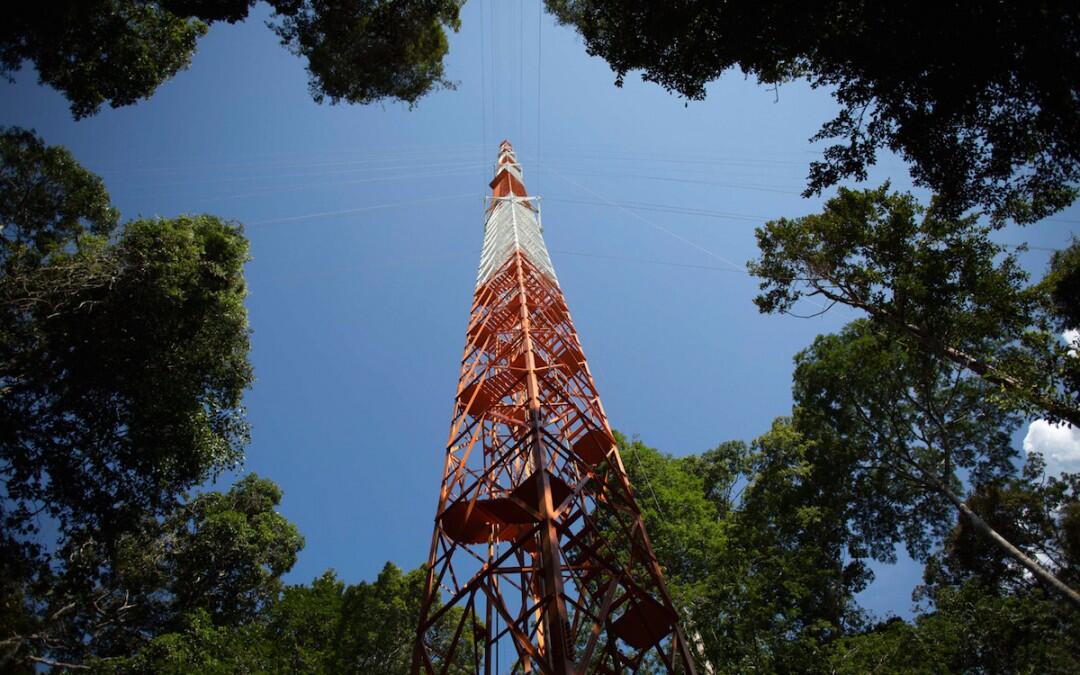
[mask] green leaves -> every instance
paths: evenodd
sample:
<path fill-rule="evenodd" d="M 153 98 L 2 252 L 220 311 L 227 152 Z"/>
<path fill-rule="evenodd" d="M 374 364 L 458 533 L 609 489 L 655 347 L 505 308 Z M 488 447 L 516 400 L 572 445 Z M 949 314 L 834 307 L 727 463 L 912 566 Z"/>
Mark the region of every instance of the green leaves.
<path fill-rule="evenodd" d="M 412 106 L 424 95 L 437 88 L 453 88 L 453 84 L 444 78 L 443 59 L 449 48 L 444 28 L 458 29 L 460 3 L 456 0 L 405 0 L 379 1 L 312 0 L 307 2 L 274 2 L 280 18 L 274 28 L 285 45 L 308 60 L 309 88 L 314 100 L 365 104 L 390 97 L 404 101 Z"/>
<path fill-rule="evenodd" d="M 427 573 L 421 568 L 406 573 L 388 562 L 374 581 L 346 586 L 331 570 L 307 585 L 290 586 L 260 604 L 258 614 L 240 623 L 216 621 L 206 609 L 193 608 L 170 629 L 124 657 L 101 659 L 91 663 L 95 671 L 104 673 L 273 672 L 404 675 L 410 672 L 413 642 Z M 453 607 L 442 621 L 434 638 L 448 642 L 463 612 Z M 474 672 L 470 646 L 464 655 L 460 651 L 446 672 L 461 675 Z M 472 637 L 466 632 L 465 643 L 472 645 Z M 444 664 L 435 660 L 437 672 Z"/>
<path fill-rule="evenodd" d="M 97 674 L 172 675 L 184 675 L 195 672 L 216 675 L 223 675 L 240 672 L 264 672 L 270 663 L 261 652 L 265 646 L 255 641 L 258 633 L 251 627 L 238 628 L 215 625 L 206 611 L 196 611 L 185 617 L 175 631 L 156 636 L 129 658 L 114 657 L 89 662 L 90 672 Z"/>
<path fill-rule="evenodd" d="M 1026 278 L 1011 254 L 989 240 L 989 228 L 978 225 L 975 219 L 943 220 L 934 208 L 924 209 L 908 194 L 889 193 L 888 183 L 874 190 L 855 191 L 842 188 L 819 215 L 772 221 L 756 231 L 761 256 L 747 265 L 751 272 L 762 279 L 761 294 L 754 301 L 763 312 L 788 312 L 801 297 L 813 297 L 878 312 L 931 332 L 949 331 L 938 340 L 961 339 L 973 341 L 992 328 L 991 335 L 1016 336 L 1033 307 L 1020 291 Z"/>
<path fill-rule="evenodd" d="M 303 542 L 295 527 L 276 511 L 282 491 L 271 482 L 249 474 L 226 493 L 206 492 L 158 517 L 146 516 L 109 541 L 92 530 L 68 530 L 48 574 L 20 579 L 30 602 L 23 608 L 26 624 L 14 636 L 21 644 L 5 657 L 17 663 L 33 656 L 91 664 L 102 672 L 232 672 L 231 667 L 259 669 L 253 664 L 266 664 L 265 654 L 245 646 L 255 636 L 254 627 L 281 592 L 280 576 L 292 568 Z"/>
<path fill-rule="evenodd" d="M 130 222 L 114 245 L 83 247 L 53 265 L 0 280 L 0 293 L 8 310 L 9 328 L 0 333 L 0 361 L 6 394 L 0 402 L 0 416 L 7 425 L 0 452 L 11 468 L 7 484 L 15 498 L 47 503 L 47 512 L 65 524 L 122 528 L 127 518 L 168 505 L 173 495 L 237 464 L 248 436 L 239 401 L 251 379 L 242 269 L 248 247 L 237 228 L 209 216 Z"/>
<path fill-rule="evenodd" d="M 850 526 L 870 551 L 888 551 L 893 540 L 904 539 L 914 557 L 925 558 L 931 545 L 942 537 L 951 523 L 954 506 L 945 491 L 959 492 L 960 471 L 973 482 L 993 481 L 1011 472 L 1015 454 L 1010 437 L 1020 421 L 986 394 L 986 385 L 977 377 L 965 376 L 948 361 L 909 350 L 867 321 L 858 321 L 848 325 L 841 334 L 819 336 L 811 348 L 797 355 L 794 379 L 795 426 L 815 442 L 813 463 L 843 467 L 835 476 L 836 486 L 849 498 Z"/>
<path fill-rule="evenodd" d="M 715 564 L 727 538 L 717 507 L 708 497 L 702 477 L 698 473 L 707 460 L 697 457 L 690 461 L 672 458 L 646 446 L 638 440 L 629 441 L 616 432 L 616 440 L 648 532 L 658 558 L 662 560 L 668 589 L 677 600 L 689 603 L 702 592 L 698 586 Z"/>
<path fill-rule="evenodd" d="M 948 532 L 952 510 L 958 509 L 983 543 L 994 545 L 997 558 L 1019 567 L 1076 604 L 1080 597 L 1057 573 L 1036 561 L 1026 530 L 1015 528 L 1016 515 L 993 524 L 977 512 L 966 492 L 968 487 L 991 494 L 1015 472 L 1011 434 L 1027 414 L 1080 424 L 1076 359 L 1054 332 L 1065 324 L 1056 294 L 1069 296 L 1070 251 L 1055 256 L 1058 265 L 1043 283 L 1029 287 L 1014 257 L 989 239 L 991 228 L 978 225 L 976 218 L 952 218 L 935 203 L 923 210 L 909 195 L 889 195 L 888 187 L 858 192 L 842 189 L 821 214 L 771 222 L 756 232 L 763 256 L 748 267 L 763 280 L 756 302 L 763 312 L 789 312 L 802 297 L 815 297 L 861 310 L 869 317 L 851 323 L 838 335 L 818 336 L 811 348 L 796 356 L 794 426 L 814 443 L 810 459 L 813 467 L 844 467 L 839 474 L 815 478 L 845 497 L 847 525 L 856 544 L 878 560 L 891 560 L 893 542 L 904 541 L 913 557 L 924 560 Z"/>
<path fill-rule="evenodd" d="M 756 232 L 762 257 L 749 263 L 750 272 L 760 277 L 762 293 L 754 300 L 763 312 L 790 312 L 796 302 L 805 297 L 826 303 L 823 307 L 841 304 L 865 312 L 877 330 L 917 351 L 946 360 L 979 376 L 1001 392 L 1002 402 L 1027 412 L 1080 425 L 1080 399 L 1071 378 L 1076 366 L 1054 333 L 1047 309 L 1050 285 L 1027 286 L 1027 277 L 1012 254 L 990 239 L 990 230 L 972 218 L 949 219 L 935 205 L 923 210 L 908 194 L 889 194 L 887 185 L 875 190 L 857 191 L 842 189 L 821 214 L 769 222 Z M 1060 269 L 1071 269 L 1064 256 Z M 1052 287 L 1066 289 L 1067 283 Z"/>
<path fill-rule="evenodd" d="M 188 66 L 194 53 L 196 41 L 208 30 L 202 21 L 172 14 L 156 4 L 132 0 L 67 0 L 47 5 L 26 4 L 8 12 L 5 29 L 0 32 L 0 73 L 9 75 L 19 70 L 25 60 L 35 65 L 41 83 L 50 85 L 64 94 L 70 102 L 73 116 L 78 119 L 96 113 L 105 102 L 117 108 L 150 97 L 160 84 Z"/>
<path fill-rule="evenodd" d="M 851 597 L 867 582 L 867 573 L 857 562 L 844 566 L 843 553 L 847 541 L 841 512 L 827 497 L 834 493 L 817 468 L 809 463 L 810 444 L 785 420 L 780 420 L 750 448 L 743 442 L 728 442 L 699 455 L 674 458 L 617 434 L 621 452 L 656 553 L 685 628 L 699 659 L 715 672 L 780 671 L 807 670 L 822 642 L 859 619 Z"/>
<path fill-rule="evenodd" d="M 263 604 L 276 597 L 281 587 L 280 577 L 294 565 L 304 541 L 295 527 L 275 511 L 282 496 L 281 490 L 271 482 L 251 474 L 240 480 L 226 493 L 209 493 L 201 495 L 166 521 L 165 530 L 171 553 L 163 581 L 172 591 L 176 611 L 205 610 L 218 624 L 238 624 L 252 620 Z"/>
<path fill-rule="evenodd" d="M 160 3 L 137 0 L 67 0 L 43 5 L 24 4 L 6 12 L 4 27 L 0 31 L 0 75 L 12 76 L 27 60 L 36 66 L 40 81 L 61 91 L 71 103 L 72 114 L 77 119 L 93 115 L 106 103 L 115 108 L 149 98 L 160 85 L 191 64 L 197 41 L 214 21 L 235 22 L 246 19 L 254 0 L 207 1 L 203 0 L 168 0 Z M 365 104 L 393 97 L 411 104 L 434 89 L 454 86 L 443 77 L 443 59 L 449 48 L 444 28 L 457 30 L 460 3 L 456 0 L 347 1 L 343 0 L 270 0 L 279 20 L 273 27 L 285 44 L 308 60 L 311 93 L 315 99 Z"/>
<path fill-rule="evenodd" d="M 70 251 L 76 242 L 90 235 L 108 237 L 116 228 L 120 214 L 111 206 L 109 196 L 100 178 L 81 167 L 67 150 L 61 147 L 47 147 L 34 132 L 14 128 L 0 129 L 0 187 L 0 267 L 6 275 L 15 274 L 17 267 L 36 267 L 55 255 Z"/>
<path fill-rule="evenodd" d="M 970 582 L 944 593 L 935 610 L 919 616 L 911 624 L 896 618 L 886 621 L 863 633 L 842 638 L 829 647 L 825 667 L 828 672 L 853 674 L 879 671 L 912 673 L 951 672 L 1070 673 L 1080 667 L 1080 653 L 1076 648 L 1076 639 L 1080 634 L 1075 611 L 1036 592 L 1007 597 L 988 594 L 978 582 Z"/>
<path fill-rule="evenodd" d="M 5 221 L 0 250 L 0 477 L 4 493 L 0 561 L 10 602 L 0 606 L 0 624 L 18 647 L 3 659 L 28 659 L 36 650 L 64 659 L 128 651 L 141 635 L 169 627 L 179 613 L 200 608 L 217 621 L 242 621 L 279 589 L 279 576 L 292 566 L 302 542 L 294 528 L 272 510 L 281 497 L 275 485 L 249 476 L 226 495 L 207 494 L 187 502 L 184 492 L 237 465 L 248 437 L 240 399 L 251 380 L 243 269 L 249 247 L 238 226 L 207 216 L 133 221 L 116 233 L 117 216 L 99 179 L 78 166 L 64 149 L 46 147 L 34 135 L 14 130 L 0 135 L 0 207 Z"/>
<path fill-rule="evenodd" d="M 1070 246 L 1052 254 L 1049 271 L 1040 284 L 1040 290 L 1044 292 L 1049 305 L 1049 312 L 1053 320 L 1053 326 L 1057 331 L 1075 330 L 1080 328 L 1080 241 L 1073 237 Z"/>
<path fill-rule="evenodd" d="M 751 1 L 655 3 L 648 0 L 546 0 L 550 11 L 581 34 L 589 54 L 605 58 L 620 85 L 631 70 L 692 101 L 705 98 L 707 84 L 734 68 L 768 85 L 798 79 L 830 91 L 841 109 L 810 141 L 832 141 L 819 161 L 811 163 L 805 195 L 819 194 L 847 179 L 863 180 L 882 149 L 901 155 L 910 165 L 914 182 L 940 195 L 939 209 L 951 218 L 977 207 L 996 221 L 1034 222 L 1068 206 L 1076 198 L 1080 172 L 1080 83 L 1070 74 L 1080 70 L 1080 10 L 1065 2 L 977 4 L 942 1 L 929 8 L 893 3 L 841 2 L 793 7 Z"/>

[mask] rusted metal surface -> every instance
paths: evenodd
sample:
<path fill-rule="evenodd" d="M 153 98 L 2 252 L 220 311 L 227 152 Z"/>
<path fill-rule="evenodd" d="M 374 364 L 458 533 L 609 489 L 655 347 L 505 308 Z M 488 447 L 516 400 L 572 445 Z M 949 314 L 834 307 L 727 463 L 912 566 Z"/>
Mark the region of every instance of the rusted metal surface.
<path fill-rule="evenodd" d="M 413 659 L 413 672 L 572 673 L 694 672 L 690 654 L 648 538 L 594 382 L 543 241 L 535 199 L 529 200 L 512 147 L 505 140 L 500 148 L 485 229 L 485 242 L 466 338 L 428 564 L 427 593 L 422 606 Z"/>

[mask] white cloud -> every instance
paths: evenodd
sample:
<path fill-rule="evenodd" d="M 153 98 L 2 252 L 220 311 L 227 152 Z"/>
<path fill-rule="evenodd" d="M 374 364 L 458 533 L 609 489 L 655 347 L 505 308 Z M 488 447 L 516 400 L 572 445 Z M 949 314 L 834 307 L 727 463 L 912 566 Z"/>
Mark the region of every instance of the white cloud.
<path fill-rule="evenodd" d="M 1068 424 L 1052 424 L 1045 420 L 1040 419 L 1032 422 L 1023 441 L 1023 449 L 1028 455 L 1036 451 L 1042 455 L 1046 463 L 1046 474 L 1051 475 L 1058 475 L 1063 472 L 1080 473 L 1080 430 Z M 1070 329 L 1063 332 L 1061 336 L 1068 346 L 1073 347 L 1069 351 L 1070 355 L 1076 357 L 1080 351 L 1080 330 Z"/>
<path fill-rule="evenodd" d="M 1071 356 L 1077 356 L 1077 350 L 1080 350 L 1080 330 L 1074 329 L 1070 329 L 1063 332 L 1062 337 L 1066 343 L 1073 348 L 1068 351 Z"/>
<path fill-rule="evenodd" d="M 1032 422 L 1023 441 L 1023 450 L 1029 454 L 1036 452 L 1041 453 L 1046 463 L 1046 471 L 1048 475 L 1058 475 L 1062 472 L 1080 472 L 1080 430 L 1067 424 L 1052 424 L 1045 420 L 1040 419 Z"/>

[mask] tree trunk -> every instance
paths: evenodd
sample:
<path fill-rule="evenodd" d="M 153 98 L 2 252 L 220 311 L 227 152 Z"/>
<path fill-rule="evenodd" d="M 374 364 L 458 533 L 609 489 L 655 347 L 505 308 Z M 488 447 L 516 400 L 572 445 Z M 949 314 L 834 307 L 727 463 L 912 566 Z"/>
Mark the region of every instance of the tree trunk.
<path fill-rule="evenodd" d="M 1051 572 L 1008 541 L 997 532 L 976 513 L 963 501 L 958 498 L 954 493 L 943 485 L 939 488 L 969 520 L 979 532 L 988 537 L 1008 555 L 1019 563 L 1036 577 L 1042 583 L 1060 593 L 1076 606 L 1080 608 L 1080 593 L 1065 584 Z"/>
<path fill-rule="evenodd" d="M 990 364 L 957 349 L 939 343 L 921 329 L 906 322 L 901 318 L 856 298 L 838 295 L 827 290 L 815 286 L 816 290 L 829 300 L 865 311 L 872 317 L 885 321 L 905 332 L 926 348 L 964 368 L 968 369 L 988 382 L 1007 389 L 1048 413 L 1050 416 L 1067 422 L 1076 428 L 1080 428 L 1080 410 L 1052 399 L 1033 390 L 1025 384 Z"/>

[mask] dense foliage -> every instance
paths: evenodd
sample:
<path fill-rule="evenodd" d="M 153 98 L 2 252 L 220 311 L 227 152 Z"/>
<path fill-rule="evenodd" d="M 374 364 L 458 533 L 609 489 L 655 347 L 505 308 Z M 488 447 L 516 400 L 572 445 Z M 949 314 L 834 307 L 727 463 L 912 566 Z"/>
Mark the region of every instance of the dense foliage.
<path fill-rule="evenodd" d="M 251 381 L 243 270 L 248 247 L 239 227 L 209 216 L 129 221 L 122 226 L 101 181 L 60 148 L 46 146 L 32 133 L 12 128 L 0 134 L 0 313 L 0 527 L 0 671 L 29 673 L 46 666 L 109 673 L 270 672 L 408 673 L 426 573 L 421 569 L 405 574 L 389 563 L 375 582 L 348 586 L 328 573 L 307 586 L 286 587 L 280 579 L 294 564 L 304 539 L 277 510 L 283 494 L 273 482 L 248 474 L 226 491 L 191 491 L 239 463 L 247 436 L 240 396 Z M 433 654 L 458 623 L 462 609 L 452 608 L 433 635 Z M 465 649 L 450 666 L 449 673 L 471 672 Z"/>
<path fill-rule="evenodd" d="M 991 240 L 992 230 L 971 218 L 952 218 L 936 208 L 924 209 L 908 195 L 889 194 L 888 187 L 860 192 L 842 190 L 819 215 L 770 222 L 757 233 L 762 256 L 749 266 L 761 279 L 761 311 L 794 314 L 805 298 L 823 302 L 811 314 L 840 303 L 865 314 L 836 334 L 822 335 L 795 357 L 792 414 L 749 445 L 731 441 L 698 456 L 674 458 L 620 438 L 622 453 L 655 546 L 702 666 L 714 672 L 1074 672 L 1080 665 L 1080 615 L 1076 610 L 1080 576 L 1080 475 L 1047 475 L 1040 456 L 1020 457 L 1013 440 L 1021 422 L 1037 417 L 1076 421 L 1078 357 L 1060 333 L 1076 326 L 1077 243 L 1053 255 L 1044 279 L 1031 284 L 1010 250 Z M 924 566 L 924 584 L 912 590 L 917 609 L 912 620 L 874 616 L 860 607 L 858 594 L 896 559 L 899 545 Z"/>
<path fill-rule="evenodd" d="M 443 59 L 449 48 L 444 26 L 457 31 L 459 24 L 459 3 L 455 0 L 312 0 L 308 2 L 293 0 L 273 0 L 281 19 L 274 28 L 286 46 L 308 60 L 309 90 L 318 103 L 328 98 L 331 102 L 368 103 L 391 97 L 412 104 L 437 87 L 452 88 L 454 84 L 444 78 Z"/>
<path fill-rule="evenodd" d="M 1073 672 L 1080 664 L 1080 617 L 1074 609 L 1013 563 L 964 519 L 943 515 L 939 548 L 926 557 L 926 584 L 915 591 L 921 609 L 910 622 L 895 618 L 878 619 L 859 608 L 857 594 L 872 582 L 871 559 L 890 560 L 893 550 L 882 543 L 867 547 L 866 535 L 844 523 L 861 506 L 834 455 L 818 451 L 820 444 L 791 419 L 778 419 L 771 430 L 750 445 L 729 442 L 702 454 L 673 458 L 637 442 L 619 441 L 647 526 L 702 668 L 718 673 L 770 672 L 847 673 L 884 672 Z M 969 497 L 970 507 L 1001 531 L 1014 536 L 1028 551 L 1052 554 L 1062 578 L 1074 582 L 1079 561 L 1075 554 L 1076 514 L 1060 520 L 1057 513 L 1075 511 L 1080 495 L 1080 480 L 1040 480 L 1041 465 L 1035 460 L 1027 472 L 985 485 Z M 881 536 L 888 539 L 897 535 L 885 524 Z M 702 560 L 702 565 L 686 566 L 687 558 Z"/>
<path fill-rule="evenodd" d="M 171 631 L 160 634 L 131 657 L 99 660 L 93 664 L 95 673 L 166 673 L 294 673 L 368 675 L 405 675 L 410 672 L 413 642 L 427 572 L 421 568 L 405 573 L 388 562 L 374 582 L 347 585 L 329 571 L 308 585 L 290 586 L 266 602 L 251 622 L 218 623 L 202 609 L 191 613 Z M 451 607 L 433 639 L 448 642 L 462 610 Z M 458 656 L 447 671 L 457 675 L 473 672 L 471 661 Z M 445 665 L 436 661 L 436 669 Z M 433 653 L 440 651 L 436 643 Z"/>
<path fill-rule="evenodd" d="M 924 209 L 910 195 L 890 193 L 887 185 L 875 190 L 840 190 L 820 214 L 772 221 L 756 231 L 761 257 L 750 264 L 750 271 L 761 279 L 762 293 L 754 300 L 762 311 L 788 313 L 803 298 L 845 305 L 867 314 L 875 329 L 921 353 L 933 354 L 975 374 L 1000 390 L 1004 406 L 1080 426 L 1080 364 L 1057 334 L 1072 324 L 1079 301 L 1076 279 L 1080 276 L 1080 245 L 1075 244 L 1054 256 L 1049 273 L 1041 283 L 1030 285 L 1011 250 L 991 238 L 991 229 L 972 218 L 949 218 L 933 207 Z"/>
<path fill-rule="evenodd" d="M 939 538 L 949 502 L 1008 556 L 1053 589 L 1080 607 L 1080 594 L 973 512 L 960 493 L 962 472 L 978 488 L 1006 478 L 1014 464 L 1010 436 L 1023 416 L 1039 416 L 1080 426 L 1080 360 L 1057 332 L 1070 325 L 1077 243 L 1053 256 L 1048 274 L 1040 283 L 1029 285 L 1014 256 L 990 238 L 991 230 L 972 217 L 951 219 L 932 206 L 924 210 L 909 195 L 889 194 L 887 185 L 876 190 L 841 190 L 821 214 L 769 222 L 756 232 L 762 256 L 749 266 L 762 280 L 757 304 L 763 312 L 788 312 L 805 296 L 840 304 L 865 312 L 868 318 L 851 325 L 839 336 L 820 336 L 811 349 L 796 358 L 795 386 L 796 418 L 841 451 L 834 461 L 849 464 L 853 480 L 868 480 L 857 493 L 881 500 L 889 510 L 865 501 L 860 512 L 870 531 L 900 533 L 915 557 L 924 558 L 929 544 Z"/>
<path fill-rule="evenodd" d="M 639 442 L 627 443 L 620 437 L 620 447 L 653 543 L 699 659 L 718 672 L 771 672 L 800 671 L 819 654 L 822 645 L 862 620 L 852 598 L 871 578 L 859 560 L 845 565 L 842 520 L 824 485 L 802 480 L 811 467 L 807 459 L 809 444 L 792 428 L 789 420 L 782 419 L 751 446 L 738 442 L 725 443 L 700 455 L 672 459 Z"/>
<path fill-rule="evenodd" d="M 209 24 L 220 21 L 232 23 L 246 19 L 256 0 L 66 0 L 47 3 L 18 3 L 6 9 L 0 28 L 0 74 L 10 77 L 28 61 L 36 67 L 40 81 L 61 91 L 69 101 L 76 119 L 96 113 L 105 102 L 116 108 L 150 97 L 159 85 L 190 65 L 199 38 L 207 32 Z M 275 13 L 272 25 L 286 47 L 307 59 L 311 92 L 317 101 L 368 103 L 392 97 L 414 104 L 423 94 L 446 85 L 442 61 L 449 48 L 444 29 L 458 29 L 458 0 L 267 0 Z"/>
<path fill-rule="evenodd" d="M 1029 223 L 1065 207 L 1074 200 L 1080 175 L 1080 46 L 1080 9 L 1074 2 L 936 2 L 931 5 L 843 0 L 825 3 L 765 3 L 746 0 L 718 3 L 705 0 L 659 3 L 648 0 L 547 0 L 547 5 L 562 23 L 571 25 L 583 36 L 588 53 L 604 58 L 616 73 L 619 84 L 631 70 L 689 99 L 704 99 L 707 84 L 734 67 L 764 83 L 778 84 L 800 78 L 831 91 L 841 110 L 812 140 L 836 140 L 811 167 L 807 193 L 819 193 L 846 178 L 863 179 L 881 149 L 892 150 L 909 162 L 915 182 L 936 192 L 953 216 L 975 205 L 998 217 Z"/>
<path fill-rule="evenodd" d="M 0 135 L 0 213 L 2 217 L 0 299 L 0 475 L 2 482 L 0 557 L 4 590 L 0 612 L 4 668 L 41 660 L 83 660 L 92 655 L 128 651 L 142 639 L 196 606 L 227 622 L 243 617 L 276 589 L 279 575 L 291 566 L 302 543 L 294 528 L 273 511 L 281 496 L 274 484 L 249 476 L 227 493 L 186 497 L 187 491 L 237 464 L 247 437 L 240 396 L 251 380 L 242 269 L 248 245 L 237 227 L 208 216 L 130 222 L 118 230 L 118 218 L 99 179 L 84 170 L 63 149 L 46 147 L 33 133 L 9 129 Z"/>

